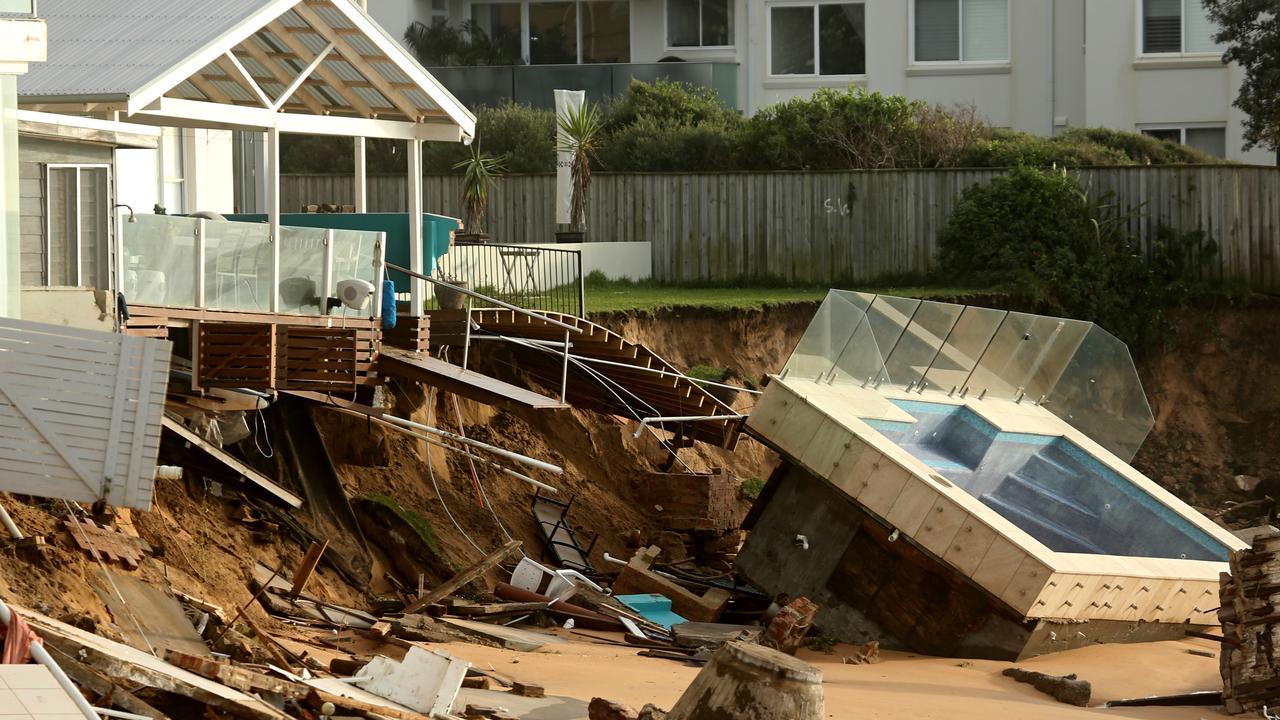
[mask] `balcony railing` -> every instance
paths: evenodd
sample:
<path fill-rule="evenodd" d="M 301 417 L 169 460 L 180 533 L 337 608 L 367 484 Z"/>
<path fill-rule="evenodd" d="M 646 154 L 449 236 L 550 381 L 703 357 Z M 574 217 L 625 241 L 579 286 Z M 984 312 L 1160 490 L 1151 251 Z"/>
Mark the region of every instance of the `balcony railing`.
<path fill-rule="evenodd" d="M 385 233 L 369 231 L 280 227 L 278 267 L 267 224 L 208 220 L 181 216 L 139 215 L 120 222 L 122 243 L 117 270 L 122 293 L 130 304 L 262 313 L 380 317 L 385 241 Z M 329 299 L 336 297 L 337 283 L 349 279 L 365 280 L 375 287 L 369 304 L 357 311 L 342 305 L 328 313 Z"/>
<path fill-rule="evenodd" d="M 489 297 L 473 300 L 474 307 L 497 307 L 488 301 L 493 299 L 533 311 L 563 313 L 579 317 L 584 315 L 584 290 L 581 251 L 526 245 L 475 244 L 459 243 L 437 261 L 436 276 L 446 282 L 462 284 Z M 428 309 L 438 309 L 440 296 L 437 291 L 429 301 Z"/>
<path fill-rule="evenodd" d="M 713 89 L 724 106 L 740 110 L 737 89 L 737 64 L 705 62 L 664 62 L 648 63 L 441 67 L 430 68 L 431 73 L 467 106 L 491 106 L 511 102 L 549 109 L 554 107 L 554 88 L 585 90 L 588 100 L 598 102 L 623 94 L 633 78 L 652 83 L 658 79 L 677 81 Z"/>

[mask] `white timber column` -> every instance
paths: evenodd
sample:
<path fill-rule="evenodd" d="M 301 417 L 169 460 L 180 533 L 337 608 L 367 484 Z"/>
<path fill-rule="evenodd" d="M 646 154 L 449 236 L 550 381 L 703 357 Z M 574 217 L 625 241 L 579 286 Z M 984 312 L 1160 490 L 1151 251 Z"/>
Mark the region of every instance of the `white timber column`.
<path fill-rule="evenodd" d="M 272 313 L 279 312 L 280 254 L 280 188 L 279 184 L 280 166 L 280 153 L 279 130 L 275 126 L 267 129 L 266 156 L 266 200 L 271 252 L 271 293 L 269 309 Z"/>
<path fill-rule="evenodd" d="M 412 139 L 408 141 L 408 176 L 407 180 L 408 194 L 409 240 L 410 269 L 424 275 L 423 226 L 423 182 L 422 159 L 422 140 Z M 424 309 L 425 293 L 425 281 L 411 276 L 410 280 L 411 294 L 411 315 L 421 315 Z"/>
<path fill-rule="evenodd" d="M 354 207 L 356 213 L 367 213 L 367 180 L 366 149 L 366 138 L 357 136 L 354 140 Z"/>

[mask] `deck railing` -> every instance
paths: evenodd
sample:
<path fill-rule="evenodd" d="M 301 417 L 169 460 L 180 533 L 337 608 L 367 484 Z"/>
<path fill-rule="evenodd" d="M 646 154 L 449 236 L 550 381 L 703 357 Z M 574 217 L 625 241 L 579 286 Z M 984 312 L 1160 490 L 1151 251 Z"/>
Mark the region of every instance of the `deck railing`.
<path fill-rule="evenodd" d="M 277 253 L 267 224 L 222 221 L 180 216 L 139 215 L 122 217 L 120 222 L 117 285 L 128 303 L 171 307 L 263 313 L 380 317 L 385 241 L 385 232 L 280 227 Z M 368 303 L 357 311 L 336 301 L 338 284 L 352 278 L 372 283 L 374 289 Z"/>
<path fill-rule="evenodd" d="M 457 243 L 448 253 L 438 259 L 435 275 L 438 279 L 467 287 L 489 297 L 526 309 L 541 312 L 557 312 L 582 317 L 585 307 L 581 251 L 530 245 L 514 245 Z M 482 298 L 471 298 L 475 307 L 494 307 Z M 440 292 L 429 301 L 430 309 L 440 309 Z"/>

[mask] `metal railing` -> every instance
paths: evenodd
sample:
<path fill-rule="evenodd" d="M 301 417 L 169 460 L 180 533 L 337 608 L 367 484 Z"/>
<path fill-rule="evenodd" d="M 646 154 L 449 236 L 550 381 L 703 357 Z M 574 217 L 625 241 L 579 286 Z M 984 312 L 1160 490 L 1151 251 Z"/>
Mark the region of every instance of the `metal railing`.
<path fill-rule="evenodd" d="M 480 308 L 491 299 L 507 303 L 511 306 L 542 312 L 556 312 L 581 317 L 586 309 L 581 251 L 539 246 L 459 243 L 437 261 L 436 275 L 438 279 L 473 290 L 473 304 Z M 438 299 L 434 297 L 428 301 L 428 308 L 435 309 L 441 308 Z"/>
<path fill-rule="evenodd" d="M 485 308 L 502 308 L 530 317 L 538 319 L 547 324 L 564 329 L 563 350 L 563 361 L 561 373 L 559 400 L 565 402 L 567 390 L 567 374 L 570 357 L 569 353 L 571 333 L 582 333 L 581 328 L 547 316 L 539 312 L 518 306 L 459 285 L 425 275 L 395 264 L 386 262 L 385 267 L 431 283 L 435 288 L 448 290 L 466 297 L 464 332 L 463 359 L 461 367 L 465 370 L 468 366 L 473 326 L 479 328 L 472 318 L 473 307 L 472 301 L 477 300 L 483 303 Z M 538 342 L 529 340 L 519 340 L 519 342 Z"/>

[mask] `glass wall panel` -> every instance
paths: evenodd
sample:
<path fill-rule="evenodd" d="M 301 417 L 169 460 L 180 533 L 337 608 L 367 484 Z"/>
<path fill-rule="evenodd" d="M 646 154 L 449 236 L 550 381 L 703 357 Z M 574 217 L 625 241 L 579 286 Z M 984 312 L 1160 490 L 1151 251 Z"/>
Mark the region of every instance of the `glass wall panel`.
<path fill-rule="evenodd" d="M 349 279 L 361 279 L 375 285 L 374 299 L 380 296 L 380 288 L 377 288 L 377 269 L 379 232 L 370 231 L 335 230 L 334 235 L 334 256 L 333 279 L 334 283 Z M 333 310 L 331 314 L 368 317 L 373 314 L 374 307 L 370 305 L 359 311 L 342 306 Z"/>
<path fill-rule="evenodd" d="M 279 308 L 282 313 L 315 315 L 323 314 L 322 299 L 325 250 L 327 230 L 318 228 L 280 227 L 280 284 L 279 289 L 280 301 Z"/>
<path fill-rule="evenodd" d="M 1007 311 L 969 306 L 965 308 L 925 376 L 926 388 L 943 392 L 959 391 L 964 388 L 972 372 L 1005 318 Z"/>
<path fill-rule="evenodd" d="M 261 312 L 269 312 L 271 303 L 272 256 L 269 225 L 259 223 L 219 222 L 206 221 L 205 243 L 206 307 L 213 309 Z M 281 278 L 286 277 L 282 269 Z"/>
<path fill-rule="evenodd" d="M 915 62 L 957 61 L 960 59 L 959 25 L 960 19 L 959 0 L 915 0 L 914 25 L 914 46 Z"/>
<path fill-rule="evenodd" d="M 1020 313 L 1009 313 L 980 359 L 967 383 L 970 393 L 995 399 L 1013 400 L 1019 389 L 1014 378 L 1020 377 L 1025 373 L 1024 362 L 1030 362 L 1035 356 L 1037 344 L 1030 331 L 1037 316 Z"/>
<path fill-rule="evenodd" d="M 928 301 L 921 304 L 915 313 L 912 321 L 894 348 L 888 353 L 883 379 L 901 389 L 920 383 L 965 308 L 961 305 Z"/>
<path fill-rule="evenodd" d="M 1131 461 L 1155 423 L 1127 346 L 1102 328 L 1093 325 L 1049 394 L 1044 407 L 1072 425 L 1126 462 Z"/>
<path fill-rule="evenodd" d="M 866 309 L 869 305 L 864 298 L 854 293 L 833 290 L 829 292 L 783 369 L 788 375 L 810 380 L 819 380 L 833 369 L 837 358 L 844 350 L 856 329 L 866 322 Z"/>
<path fill-rule="evenodd" d="M 191 218 L 156 215 L 136 215 L 133 222 L 125 222 L 121 248 L 124 273 L 121 283 L 121 289 L 128 303 L 180 307 L 195 307 L 195 237 L 197 220 Z"/>
<path fill-rule="evenodd" d="M 1042 316 L 1037 317 L 1030 332 L 1036 345 L 1035 355 L 1025 373 L 1020 377 L 1011 379 L 1024 389 L 1027 400 L 1037 402 L 1048 395 L 1079 348 L 1081 343 L 1093 325 L 1089 322 Z"/>

